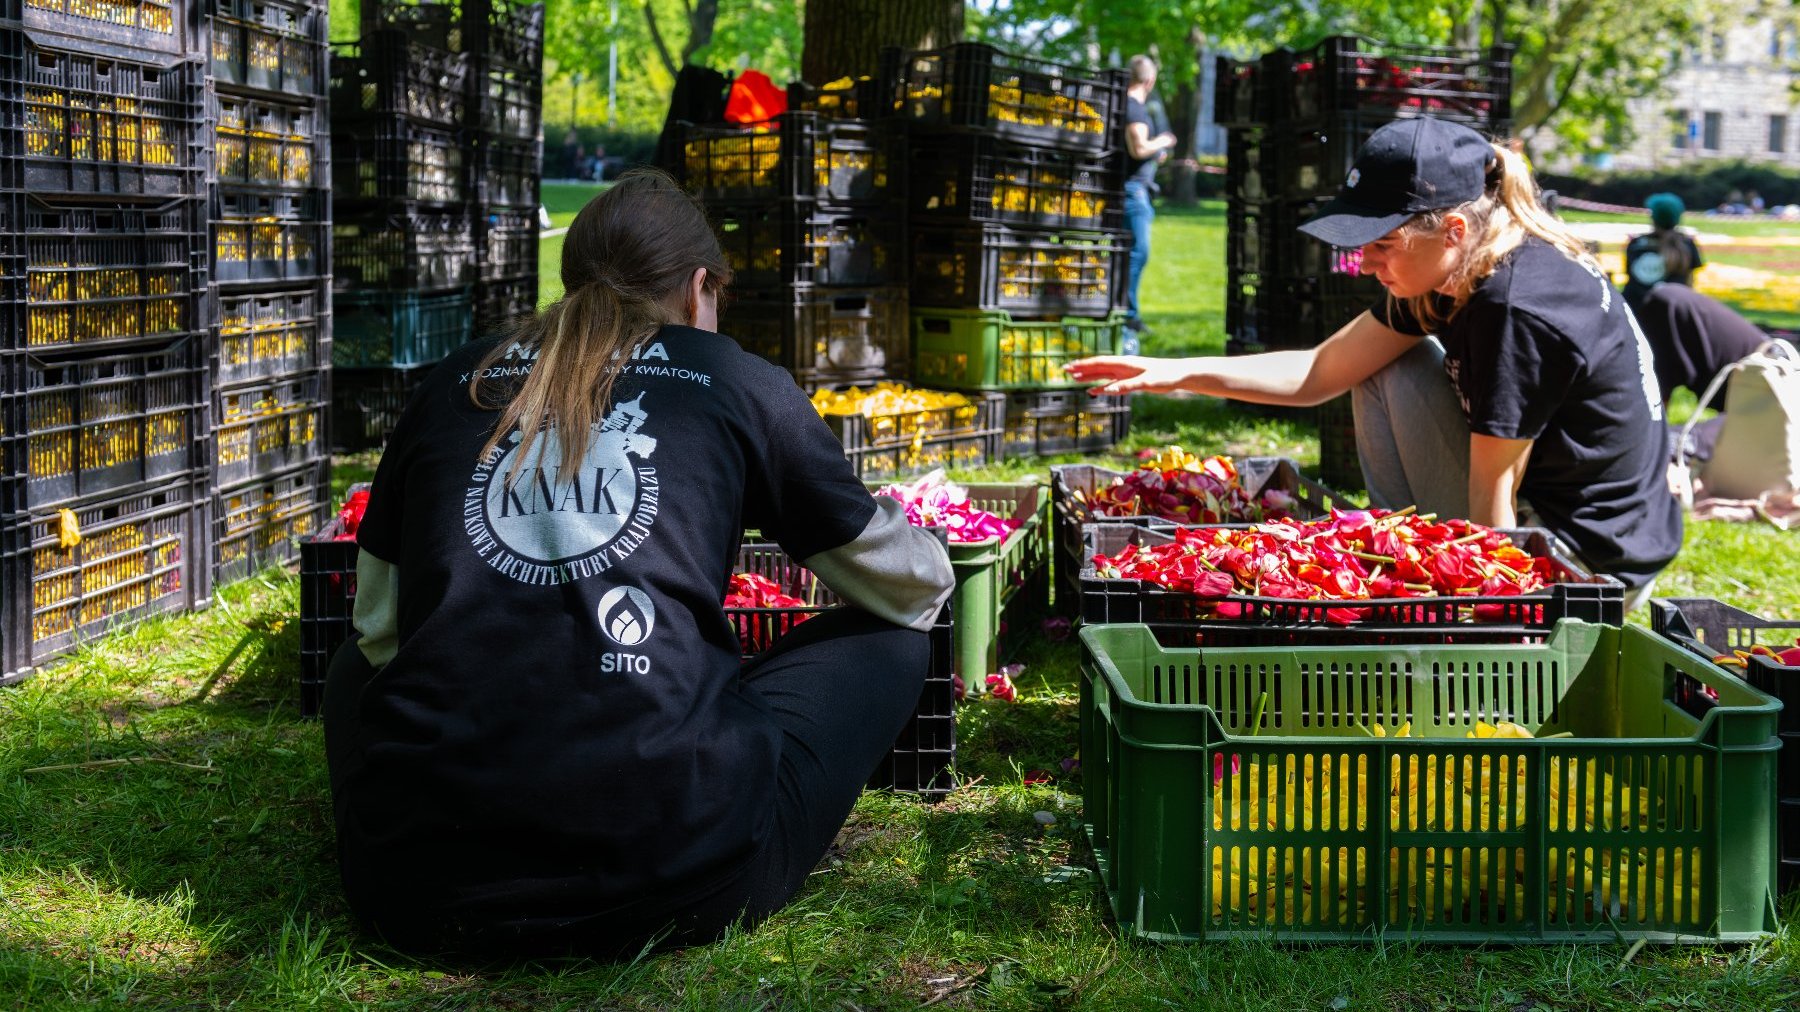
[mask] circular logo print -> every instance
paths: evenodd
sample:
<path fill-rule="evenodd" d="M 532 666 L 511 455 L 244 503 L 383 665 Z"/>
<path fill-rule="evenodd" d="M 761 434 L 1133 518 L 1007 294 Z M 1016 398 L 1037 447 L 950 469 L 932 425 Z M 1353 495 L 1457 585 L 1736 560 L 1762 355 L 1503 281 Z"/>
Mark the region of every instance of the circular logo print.
<path fill-rule="evenodd" d="M 602 630 L 607 637 L 624 647 L 634 647 L 644 642 L 653 630 L 655 621 L 654 606 L 649 595 L 637 587 L 614 587 L 602 597 L 597 608 L 598 617 Z"/>

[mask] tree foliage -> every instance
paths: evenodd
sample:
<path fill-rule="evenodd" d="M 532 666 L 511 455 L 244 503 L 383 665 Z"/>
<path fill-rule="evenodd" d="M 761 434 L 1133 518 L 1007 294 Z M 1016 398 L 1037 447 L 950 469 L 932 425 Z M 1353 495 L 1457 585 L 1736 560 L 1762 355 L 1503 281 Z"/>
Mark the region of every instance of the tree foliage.
<path fill-rule="evenodd" d="M 1472 9 L 1482 13 L 1482 39 L 1491 43 L 1496 36 L 1514 44 L 1514 129 L 1536 147 L 1550 140 L 1577 154 L 1598 151 L 1630 141 L 1629 101 L 1655 94 L 1673 69 L 1680 52 L 1708 22 L 1718 22 L 1724 14 L 1712 0 L 1477 0 Z"/>
<path fill-rule="evenodd" d="M 678 66 L 687 61 L 734 73 L 749 66 L 763 71 L 779 82 L 798 76 L 803 0 L 616 0 L 617 22 L 612 21 L 610 0 L 551 0 L 547 11 L 545 93 L 547 132 L 572 122 L 585 125 L 605 123 L 609 45 L 617 42 L 616 121 L 620 131 L 653 132 L 660 128 Z"/>

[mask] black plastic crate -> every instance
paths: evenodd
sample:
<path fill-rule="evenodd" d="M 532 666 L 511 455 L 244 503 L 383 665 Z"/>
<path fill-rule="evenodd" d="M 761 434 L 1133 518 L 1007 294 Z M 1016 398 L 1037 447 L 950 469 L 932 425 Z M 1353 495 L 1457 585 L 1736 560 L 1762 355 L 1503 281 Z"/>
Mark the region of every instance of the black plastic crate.
<path fill-rule="evenodd" d="M 211 225 L 213 237 L 212 280 L 219 284 L 305 281 L 320 278 L 329 272 L 330 231 L 328 193 L 320 189 L 295 193 L 246 191 L 218 188 L 213 196 Z"/>
<path fill-rule="evenodd" d="M 408 400 L 435 366 L 424 365 L 410 368 L 351 368 L 337 367 L 333 369 L 330 429 L 334 452 L 354 452 L 384 446 Z"/>
<path fill-rule="evenodd" d="M 209 97 L 212 132 L 211 182 L 241 189 L 276 190 L 291 192 L 325 188 L 329 176 L 331 129 L 322 106 L 316 103 L 286 103 L 213 92 Z"/>
<path fill-rule="evenodd" d="M 721 309 L 721 330 L 749 351 L 787 369 L 806 387 L 904 376 L 911 370 L 907 291 L 902 285 L 853 290 L 799 285 L 770 290 L 736 292 Z"/>
<path fill-rule="evenodd" d="M 1108 451 L 1128 435 L 1131 417 L 1129 397 L 1092 397 L 1084 390 L 1051 390 L 1009 394 L 1002 454 L 1005 459 L 1068 453 L 1096 453 Z"/>
<path fill-rule="evenodd" d="M 950 228 L 914 227 L 910 233 L 912 296 L 916 305 L 947 308 L 998 309 L 1022 313 L 1103 316 L 1122 303 L 1128 271 L 1129 240 L 1124 234 L 1012 229 L 1001 225 L 985 224 Z"/>
<path fill-rule="evenodd" d="M 891 65 L 886 72 L 888 76 L 864 77 L 817 86 L 801 81 L 792 82 L 787 86 L 788 108 L 795 111 L 816 113 L 838 119 L 867 120 L 891 118 L 895 113 Z M 884 54 L 884 64 L 889 56 L 896 65 L 900 55 L 900 50 L 890 49 Z"/>
<path fill-rule="evenodd" d="M 1341 275 L 1309 278 L 1264 279 L 1269 316 L 1262 343 L 1272 348 L 1293 349 L 1315 347 L 1385 297 L 1384 291 L 1374 279 Z"/>
<path fill-rule="evenodd" d="M 1222 56 L 1215 60 L 1215 78 L 1214 122 L 1229 128 L 1265 127 L 1285 121 L 1289 116 L 1287 76 L 1291 71 L 1291 52 L 1276 51 L 1254 60 L 1238 60 Z"/>
<path fill-rule="evenodd" d="M 306 0 L 211 0 L 209 72 L 219 83 L 308 99 L 324 97 L 330 84 L 327 72 L 328 4 Z"/>
<path fill-rule="evenodd" d="M 198 196 L 203 170 L 204 79 L 200 64 L 147 52 L 136 58 L 42 45 L 30 34 L 14 31 L 0 34 L 0 105 L 7 128 L 0 130 L 0 157 L 23 165 L 22 183 L 4 183 L 37 195 L 165 197 Z M 82 44 L 64 39 L 71 48 Z"/>
<path fill-rule="evenodd" d="M 418 2 L 414 0 L 370 0 L 362 5 L 362 25 L 365 32 L 379 28 L 396 28 L 435 47 L 449 51 L 482 54 L 520 68 L 535 70 L 541 66 L 544 34 L 545 3 L 514 0 L 470 0 L 454 3 Z"/>
<path fill-rule="evenodd" d="M 0 443 L 6 471 L 0 482 L 0 510 L 13 517 L 76 499 L 116 494 L 118 490 L 195 471 L 205 466 L 203 447 L 207 429 L 205 369 L 199 337 L 190 337 L 158 349 L 79 359 L 43 361 L 28 355 L 16 358 L 18 373 L 0 393 Z"/>
<path fill-rule="evenodd" d="M 1375 112 L 1392 116 L 1423 115 L 1477 124 L 1502 122 L 1511 119 L 1512 47 L 1503 45 L 1477 50 L 1386 44 L 1351 36 L 1334 36 L 1310 49 L 1293 54 L 1288 84 L 1291 119 L 1301 122 L 1340 112 Z"/>
<path fill-rule="evenodd" d="M 153 615 L 185 612 L 205 605 L 210 599 L 210 576 L 206 563 L 205 484 L 199 477 L 188 477 L 69 504 L 67 511 L 8 516 L 0 532 L 0 685 L 21 679 L 36 667 L 84 641 L 125 627 Z"/>
<path fill-rule="evenodd" d="M 982 129 L 1005 138 L 1044 143 L 1073 150 L 1102 151 L 1116 147 L 1123 133 L 1126 75 L 1120 70 L 1088 70 L 1004 52 L 989 44 L 968 42 L 934 50 L 908 53 L 899 66 L 897 82 L 900 115 L 915 122 Z"/>
<path fill-rule="evenodd" d="M 734 285 L 744 289 L 801 284 L 868 287 L 904 282 L 903 227 L 897 213 L 823 205 L 812 201 L 784 200 L 744 204 L 715 204 L 707 207 L 734 273 Z"/>
<path fill-rule="evenodd" d="M 934 217 L 952 222 L 993 222 L 1011 225 L 1068 229 L 1115 230 L 1123 226 L 1123 162 L 1119 154 L 1085 153 L 965 133 L 919 134 L 909 140 L 908 213 L 915 221 Z"/>
<path fill-rule="evenodd" d="M 1657 633 L 1707 660 L 1759 645 L 1780 652 L 1794 647 L 1800 635 L 1800 620 L 1770 619 L 1710 598 L 1653 598 L 1650 602 L 1650 626 Z M 1776 786 L 1780 815 L 1778 831 L 1780 842 L 1779 890 L 1785 894 L 1800 885 L 1800 665 L 1786 665 L 1777 658 L 1752 653 L 1741 670 L 1743 680 L 1782 703 L 1778 726 L 1781 747 Z"/>
<path fill-rule="evenodd" d="M 203 331 L 206 282 L 206 236 L 201 201 L 181 198 L 155 207 L 119 205 L 58 205 L 29 198 L 0 199 L 0 219 L 21 213 L 24 219 L 23 301 L 0 307 L 0 314 L 24 312 L 24 325 L 5 328 L 8 336 L 36 353 L 99 352 L 136 344 L 158 343 Z M 4 233 L 17 238 L 16 225 Z"/>
<path fill-rule="evenodd" d="M 685 124 L 685 185 L 703 201 L 771 201 L 789 198 L 843 203 L 893 201 L 904 193 L 907 159 L 897 123 L 833 118 L 818 113 L 790 112 L 753 127 Z"/>
<path fill-rule="evenodd" d="M 1227 132 L 1225 194 L 1228 201 L 1259 204 L 1279 197 L 1281 146 L 1270 141 L 1267 131 L 1259 129 L 1233 129 Z"/>
<path fill-rule="evenodd" d="M 1276 216 L 1273 203 L 1264 202 L 1234 201 L 1227 204 L 1226 215 L 1227 234 L 1225 264 L 1228 270 L 1247 273 L 1272 273 L 1280 268 L 1276 260 L 1275 240 Z"/>
<path fill-rule="evenodd" d="M 1322 480 L 1335 487 L 1359 489 L 1365 487 L 1356 440 L 1355 422 L 1351 396 L 1347 393 L 1320 405 L 1315 409 L 1320 448 L 1320 475 Z"/>
<path fill-rule="evenodd" d="M 464 209 L 403 208 L 391 214 L 352 217 L 345 212 L 332 225 L 334 261 L 333 282 L 337 291 L 382 290 L 409 292 L 440 292 L 465 286 L 475 279 L 476 253 L 472 220 Z"/>
<path fill-rule="evenodd" d="M 470 92 L 470 57 L 428 46 L 395 29 L 366 33 L 360 41 L 333 43 L 330 62 L 332 115 L 336 120 L 401 115 L 447 127 L 465 126 Z"/>
<path fill-rule="evenodd" d="M 1653 598 L 1650 603 L 1652 630 L 1708 659 L 1761 645 L 1779 652 L 1794 647 L 1800 638 L 1800 620 L 1769 619 L 1711 598 Z M 1800 736 L 1800 665 L 1786 665 L 1776 658 L 1752 654 L 1742 671 L 1743 680 L 1783 702 L 1778 730 L 1784 735 Z M 1800 801 L 1800 778 L 1784 785 L 1783 796 Z"/>
<path fill-rule="evenodd" d="M 299 540 L 300 626 L 300 707 L 303 718 L 320 715 L 324 688 L 332 656 L 351 636 L 357 585 L 358 546 L 354 538 L 341 538 L 344 528 L 342 520 L 333 513 L 322 528 Z M 368 483 L 355 483 L 347 489 L 351 496 L 370 487 Z"/>
<path fill-rule="evenodd" d="M 511 66 L 480 54 L 474 59 L 472 71 L 476 108 L 470 122 L 470 127 L 498 136 L 517 140 L 536 141 L 541 134 L 542 112 L 542 80 L 540 71 Z"/>
<path fill-rule="evenodd" d="M 930 632 L 930 661 L 926 679 L 915 713 L 901 731 L 889 753 L 867 783 L 870 789 L 890 789 L 938 798 L 952 791 L 955 750 L 954 631 L 950 606 L 946 605 Z M 774 543 L 751 540 L 741 546 L 734 572 L 755 574 L 772 580 L 784 594 L 808 602 L 805 606 L 782 608 L 727 608 L 725 613 L 740 643 L 746 646 L 742 659 L 749 661 L 795 625 L 843 603 L 823 583 Z"/>
<path fill-rule="evenodd" d="M 306 374 L 249 384 L 213 393 L 213 480 L 216 488 L 235 487 L 323 457 L 326 453 L 325 414 L 330 389 L 325 370 L 315 370 Z"/>
<path fill-rule="evenodd" d="M 1006 400 L 1004 393 L 967 393 L 968 405 L 879 415 L 824 415 L 825 422 L 845 447 L 847 457 L 861 479 L 874 480 L 913 475 L 937 468 L 970 468 L 1001 460 Z"/>
<path fill-rule="evenodd" d="M 539 223 L 537 214 L 529 210 L 494 209 L 476 217 L 478 264 L 478 276 L 483 283 L 530 277 L 534 282 L 538 272 Z"/>
<path fill-rule="evenodd" d="M 457 130 L 417 123 L 401 117 L 347 124 L 332 132 L 332 181 L 341 214 L 353 213 L 366 205 L 348 202 L 399 201 L 430 205 L 462 204 L 470 200 L 473 190 L 464 135 Z"/>
<path fill-rule="evenodd" d="M 1624 586 L 1614 578 L 1589 572 L 1548 531 L 1534 528 L 1507 530 L 1516 544 L 1531 555 L 1552 559 L 1560 581 L 1541 591 L 1513 596 L 1466 595 L 1357 601 L 1304 601 L 1236 594 L 1226 599 L 1242 607 L 1240 619 L 1219 619 L 1209 613 L 1218 600 L 1174 592 L 1145 581 L 1097 578 L 1092 561 L 1096 555 L 1115 555 L 1129 544 L 1153 545 L 1173 542 L 1175 523 L 1131 527 L 1089 524 L 1082 529 L 1081 613 L 1084 623 L 1141 623 L 1167 629 L 1191 646 L 1200 636 L 1207 645 L 1268 646 L 1301 643 L 1316 645 L 1382 642 L 1493 642 L 1545 636 L 1563 618 L 1617 626 L 1623 623 Z M 1327 610 L 1354 612 L 1360 619 L 1351 625 L 1336 624 L 1327 617 Z M 1477 605 L 1493 610 L 1493 620 L 1472 623 L 1465 618 Z"/>
<path fill-rule="evenodd" d="M 371 290 L 336 293 L 333 300 L 334 330 L 331 354 L 334 367 L 355 368 L 427 365 L 435 363 L 472 338 L 473 306 L 467 288 L 451 292 L 435 294 Z"/>
<path fill-rule="evenodd" d="M 534 314 L 538 304 L 539 278 L 534 274 L 509 280 L 483 282 L 475 286 L 475 326 L 474 339 L 483 339 L 506 329 L 520 318 Z"/>
<path fill-rule="evenodd" d="M 488 208 L 518 208 L 534 210 L 540 205 L 542 166 L 542 142 L 520 140 L 483 134 L 475 137 L 476 169 L 474 184 L 475 199 Z"/>
<path fill-rule="evenodd" d="M 15 22 L 33 33 L 53 33 L 64 38 L 71 47 L 80 48 L 100 44 L 180 57 L 199 50 L 201 0 L 108 0 L 102 4 L 88 0 L 0 0 L 0 20 Z"/>
<path fill-rule="evenodd" d="M 1225 304 L 1225 332 L 1229 342 L 1235 342 L 1242 348 L 1254 347 L 1264 351 L 1268 346 L 1263 342 L 1274 337 L 1273 322 L 1273 310 L 1260 273 L 1228 268 Z"/>
<path fill-rule="evenodd" d="M 267 568 L 292 562 L 298 557 L 300 541 L 321 529 L 330 508 L 329 460 L 315 459 L 248 484 L 215 493 L 212 509 L 212 560 L 214 583 L 218 587 L 253 575 Z"/>
<path fill-rule="evenodd" d="M 218 331 L 211 348 L 211 379 L 216 387 L 225 387 L 312 370 L 330 362 L 330 295 L 323 284 L 316 283 L 303 288 L 270 293 L 216 295 L 216 323 Z"/>
<path fill-rule="evenodd" d="M 1127 472 L 1089 464 L 1053 465 L 1050 480 L 1054 551 L 1059 610 L 1071 615 L 1076 614 L 1080 572 L 1089 560 L 1083 553 L 1083 528 L 1096 525 L 1120 528 L 1163 527 L 1173 522 L 1155 517 L 1095 517 L 1085 505 L 1098 490 L 1126 477 Z M 1293 515 L 1303 520 L 1327 516 L 1332 508 L 1362 508 L 1338 492 L 1305 476 L 1293 460 L 1281 457 L 1250 457 L 1233 459 L 1241 485 L 1257 498 L 1270 491 L 1283 491 L 1294 498 Z"/>

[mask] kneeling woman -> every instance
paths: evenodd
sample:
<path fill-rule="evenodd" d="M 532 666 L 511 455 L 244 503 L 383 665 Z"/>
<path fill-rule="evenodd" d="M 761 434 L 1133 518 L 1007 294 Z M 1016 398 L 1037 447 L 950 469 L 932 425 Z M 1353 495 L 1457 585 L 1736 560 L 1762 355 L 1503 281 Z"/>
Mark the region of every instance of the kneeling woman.
<path fill-rule="evenodd" d="M 1539 205 L 1537 188 L 1520 158 L 1460 125 L 1422 117 L 1388 123 L 1365 143 L 1338 196 L 1300 230 L 1337 247 L 1362 249 L 1362 268 L 1387 288 L 1387 297 L 1314 349 L 1237 357 L 1172 360 L 1106 356 L 1070 364 L 1069 373 L 1105 394 L 1182 391 L 1276 405 L 1310 406 L 1352 391 L 1361 465 L 1374 506 L 1408 506 L 1497 526 L 1519 526 L 1522 515 L 1562 536 L 1589 565 L 1626 583 L 1634 607 L 1682 544 L 1682 514 L 1666 482 L 1668 447 L 1650 350 L 1622 298 L 1581 243 Z"/>
<path fill-rule="evenodd" d="M 446 358 L 409 403 L 380 462 L 360 532 L 355 640 L 335 656 L 325 692 L 326 733 L 344 890 L 357 915 L 401 949 L 481 955 L 620 954 L 657 940 L 677 944 L 714 939 L 733 923 L 752 923 L 786 904 L 825 852 L 866 781 L 916 706 L 928 665 L 927 631 L 954 582 L 945 548 L 906 520 L 896 501 L 872 499 L 808 399 L 787 374 L 717 333 L 717 301 L 731 273 L 702 211 L 666 175 L 630 174 L 583 209 L 568 232 L 561 268 L 567 295 L 507 339 L 478 342 Z M 805 622 L 745 668 L 721 603 L 746 526 L 772 537 L 851 604 Z"/>

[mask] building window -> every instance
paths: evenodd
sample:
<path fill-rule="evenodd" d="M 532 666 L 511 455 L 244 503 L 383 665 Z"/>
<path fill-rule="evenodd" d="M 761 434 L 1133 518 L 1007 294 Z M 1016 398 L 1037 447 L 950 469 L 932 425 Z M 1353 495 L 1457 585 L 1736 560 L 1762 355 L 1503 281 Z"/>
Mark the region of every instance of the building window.
<path fill-rule="evenodd" d="M 1688 131 L 1689 111 L 1684 109 L 1672 109 L 1667 112 L 1671 134 L 1671 146 L 1677 150 L 1685 150 L 1689 147 L 1688 140 Z"/>
<path fill-rule="evenodd" d="M 1722 112 L 1705 112 L 1702 133 L 1702 147 L 1708 150 L 1715 151 L 1719 150 L 1722 130 Z"/>
<path fill-rule="evenodd" d="M 1722 33 L 1714 32 L 1710 34 L 1711 48 L 1711 57 L 1714 62 L 1724 62 L 1726 55 L 1726 36 Z"/>
<path fill-rule="evenodd" d="M 1788 125 L 1788 118 L 1784 115 L 1771 115 L 1768 119 L 1768 151 L 1777 154 L 1785 152 L 1785 137 Z"/>

